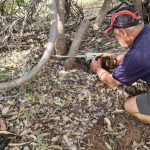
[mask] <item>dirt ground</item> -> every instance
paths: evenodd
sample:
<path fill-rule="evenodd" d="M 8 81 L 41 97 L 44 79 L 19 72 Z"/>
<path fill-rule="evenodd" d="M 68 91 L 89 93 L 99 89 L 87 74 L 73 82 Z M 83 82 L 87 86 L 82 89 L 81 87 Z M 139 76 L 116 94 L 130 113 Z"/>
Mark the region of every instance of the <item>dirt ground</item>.
<path fill-rule="evenodd" d="M 87 138 L 89 142 L 89 145 L 92 145 L 88 147 L 87 150 L 100 150 L 98 149 L 105 150 L 111 149 L 116 150 L 132 150 L 136 149 L 140 150 L 149 149 L 149 144 L 145 145 L 149 140 L 149 136 L 150 132 L 149 131 L 149 127 L 143 124 L 136 121 L 132 118 L 126 115 L 127 114 L 121 114 L 123 115 L 118 115 L 113 119 L 112 120 L 114 128 L 114 129 L 118 130 L 119 126 L 119 124 L 123 125 L 127 128 L 122 131 L 118 131 L 122 133 L 123 132 L 123 135 L 119 136 L 112 133 L 108 133 L 105 135 L 104 131 L 105 125 L 102 125 L 100 122 L 94 126 L 94 128 L 90 131 L 90 135 Z"/>

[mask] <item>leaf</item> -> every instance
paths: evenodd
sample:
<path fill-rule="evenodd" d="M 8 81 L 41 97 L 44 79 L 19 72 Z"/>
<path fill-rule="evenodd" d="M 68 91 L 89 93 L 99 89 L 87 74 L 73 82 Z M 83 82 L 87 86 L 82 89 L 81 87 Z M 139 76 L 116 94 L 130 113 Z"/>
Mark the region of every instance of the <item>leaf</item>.
<path fill-rule="evenodd" d="M 112 129 L 110 120 L 106 117 L 104 119 L 105 124 L 106 122 L 107 124 L 107 129 L 109 132 L 113 132 L 113 129 Z"/>
<path fill-rule="evenodd" d="M 7 130 L 7 128 L 3 120 L 0 120 L 0 130 L 5 131 Z"/>
<path fill-rule="evenodd" d="M 8 113 L 9 109 L 9 107 L 5 107 L 2 111 L 2 114 L 5 115 Z"/>
<path fill-rule="evenodd" d="M 63 137 L 66 144 L 69 149 L 70 150 L 77 150 L 76 146 L 74 145 L 72 139 L 69 139 L 67 135 L 64 135 Z"/>
<path fill-rule="evenodd" d="M 44 94 L 42 94 L 39 99 L 39 101 L 41 105 L 46 104 L 46 95 Z"/>
<path fill-rule="evenodd" d="M 51 142 L 55 143 L 56 142 L 60 139 L 60 136 L 58 134 L 57 136 L 52 138 L 51 141 Z"/>
<path fill-rule="evenodd" d="M 105 143 L 105 144 L 108 150 L 112 150 L 112 149 L 111 145 L 106 142 Z"/>

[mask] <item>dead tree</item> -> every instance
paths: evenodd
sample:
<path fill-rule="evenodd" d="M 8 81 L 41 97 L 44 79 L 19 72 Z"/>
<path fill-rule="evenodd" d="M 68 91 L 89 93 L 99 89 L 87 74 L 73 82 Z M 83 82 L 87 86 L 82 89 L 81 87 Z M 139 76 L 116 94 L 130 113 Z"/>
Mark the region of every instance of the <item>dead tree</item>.
<path fill-rule="evenodd" d="M 55 43 L 57 35 L 57 11 L 56 4 L 55 0 L 49 0 L 50 9 L 51 17 L 51 24 L 50 28 L 49 37 L 46 50 L 45 51 L 43 55 L 38 64 L 34 67 L 33 68 L 29 73 L 18 79 L 12 80 L 14 81 L 8 82 L 0 83 L 0 90 L 5 89 L 7 89 L 19 86 L 25 83 L 34 77 L 43 67 L 49 60 L 54 50 Z"/>

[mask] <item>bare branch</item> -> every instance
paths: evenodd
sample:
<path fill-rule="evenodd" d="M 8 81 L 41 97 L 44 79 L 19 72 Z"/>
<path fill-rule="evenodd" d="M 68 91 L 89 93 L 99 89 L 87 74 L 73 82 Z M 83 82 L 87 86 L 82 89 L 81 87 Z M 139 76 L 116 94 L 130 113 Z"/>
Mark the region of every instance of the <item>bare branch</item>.
<path fill-rule="evenodd" d="M 110 4 L 112 3 L 112 0 L 105 0 L 101 9 L 95 21 L 95 24 L 93 26 L 94 30 L 98 30 L 102 23 L 104 19 L 107 14 L 107 12 L 108 12 L 110 8 Z"/>
<path fill-rule="evenodd" d="M 29 15 L 31 17 L 35 9 L 33 9 L 37 3 L 38 2 L 40 1 L 38 0 L 34 1 L 36 0 L 31 0 L 27 10 L 25 11 L 25 15 L 22 28 L 20 33 L 21 37 L 22 37 L 25 27 L 27 23 L 27 20 L 29 19 Z"/>

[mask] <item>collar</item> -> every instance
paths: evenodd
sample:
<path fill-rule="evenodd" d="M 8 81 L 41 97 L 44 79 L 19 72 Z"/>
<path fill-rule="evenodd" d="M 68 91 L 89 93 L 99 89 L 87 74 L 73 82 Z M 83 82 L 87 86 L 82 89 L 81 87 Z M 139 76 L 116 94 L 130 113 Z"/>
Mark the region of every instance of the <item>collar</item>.
<path fill-rule="evenodd" d="M 145 33 L 149 30 L 148 26 L 144 26 L 144 27 L 139 33 L 134 40 L 133 43 L 132 47 L 133 47 L 139 43 Z"/>

